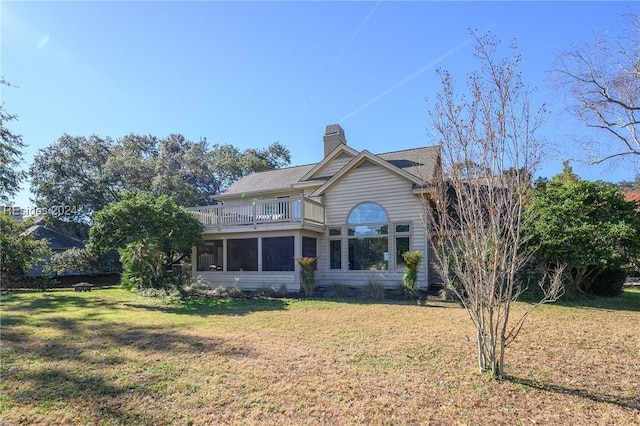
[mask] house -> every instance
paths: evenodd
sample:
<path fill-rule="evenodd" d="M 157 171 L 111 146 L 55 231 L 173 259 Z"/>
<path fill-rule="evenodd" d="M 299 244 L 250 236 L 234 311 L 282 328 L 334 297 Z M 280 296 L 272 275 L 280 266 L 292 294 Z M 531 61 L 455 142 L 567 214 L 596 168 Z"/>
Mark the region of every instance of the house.
<path fill-rule="evenodd" d="M 631 201 L 635 202 L 640 208 L 640 191 L 636 190 L 632 190 L 634 191 L 629 191 L 624 193 L 625 202 L 626 201 Z"/>
<path fill-rule="evenodd" d="M 38 220 L 23 233 L 32 235 L 35 240 L 45 239 L 47 241 L 47 245 L 54 255 L 74 248 L 84 248 L 84 243 L 76 239 L 63 234 L 46 226 L 44 219 L 42 218 Z M 42 275 L 43 263 L 33 265 L 31 269 L 25 273 L 26 276 L 37 277 Z M 78 271 L 67 271 L 64 275 L 78 275 L 82 273 Z"/>
<path fill-rule="evenodd" d="M 205 246 L 193 249 L 192 278 L 212 286 L 237 286 L 244 289 L 279 288 L 284 284 L 289 292 L 300 291 L 299 268 L 294 258 L 317 257 L 316 281 L 318 285 L 341 284 L 351 286 L 363 286 L 374 280 L 389 288 L 401 286 L 404 266 L 401 254 L 409 250 L 419 250 L 425 254 L 424 264 L 419 268 L 418 282 L 421 288 L 428 287 L 429 244 L 426 236 L 422 197 L 424 185 L 440 171 L 439 147 L 428 147 L 375 154 L 365 150 L 359 152 L 348 145 L 341 125 L 328 125 L 323 137 L 324 158 L 317 163 L 250 174 L 231 185 L 226 191 L 216 197 L 218 204 L 189 209 L 203 223 Z"/>
<path fill-rule="evenodd" d="M 56 253 L 60 253 L 73 248 L 84 248 L 84 243 L 81 241 L 63 234 L 48 227 L 41 222 L 38 222 L 27 229 L 24 233 L 32 235 L 35 240 L 46 239 L 48 246 L 54 254 Z"/>

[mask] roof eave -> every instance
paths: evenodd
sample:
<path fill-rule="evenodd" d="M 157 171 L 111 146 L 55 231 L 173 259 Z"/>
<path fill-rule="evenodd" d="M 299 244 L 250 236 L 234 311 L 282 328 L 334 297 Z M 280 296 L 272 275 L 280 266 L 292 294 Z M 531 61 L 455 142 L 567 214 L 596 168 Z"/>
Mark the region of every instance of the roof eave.
<path fill-rule="evenodd" d="M 348 146 L 348 145 L 343 144 L 337 147 L 322 160 L 319 162 L 308 172 L 299 180 L 304 181 L 310 179 L 330 161 L 334 159 L 344 152 L 351 154 L 354 158 L 359 154 L 358 151 Z"/>
<path fill-rule="evenodd" d="M 312 181 L 306 181 L 294 183 L 291 188 L 306 188 L 319 187 L 324 184 L 327 180 L 314 180 Z"/>
<path fill-rule="evenodd" d="M 311 197 L 316 197 L 322 195 L 353 169 L 358 166 L 364 161 L 368 160 L 379 166 L 383 167 L 417 185 L 421 185 L 423 180 L 414 175 L 403 170 L 389 163 L 389 162 L 366 150 L 364 150 L 353 159 L 341 170 L 324 184 L 311 194 Z"/>
<path fill-rule="evenodd" d="M 240 192 L 232 193 L 224 193 L 214 196 L 214 199 L 222 200 L 240 197 L 250 197 L 263 194 L 267 194 L 290 191 L 294 188 L 291 186 L 287 187 L 271 188 L 267 190 L 251 191 Z"/>

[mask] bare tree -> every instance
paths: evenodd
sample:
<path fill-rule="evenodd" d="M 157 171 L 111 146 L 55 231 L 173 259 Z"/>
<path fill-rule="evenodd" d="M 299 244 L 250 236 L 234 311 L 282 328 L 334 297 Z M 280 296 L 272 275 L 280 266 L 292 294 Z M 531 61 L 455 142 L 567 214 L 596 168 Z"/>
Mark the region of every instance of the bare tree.
<path fill-rule="evenodd" d="M 532 255 L 523 232 L 526 218 L 524 214 L 531 192 L 531 179 L 540 158 L 543 143 L 534 136 L 546 114 L 544 107 L 536 111 L 531 108 L 531 91 L 523 82 L 518 70 L 520 59 L 512 45 L 513 56 L 500 60 L 496 59 L 497 42 L 491 34 L 481 37 L 472 32 L 477 42 L 474 57 L 479 61 L 480 69 L 468 77 L 468 95 L 457 95 L 453 79 L 447 71 L 437 70 L 443 86 L 431 114 L 435 134 L 440 140 L 442 159 L 442 177 L 426 185 L 425 205 L 436 261 L 434 265 L 446 285 L 456 291 L 477 331 L 478 368 L 499 379 L 503 376 L 505 349 L 517 336 L 529 314 L 540 304 L 556 300 L 563 293 L 558 273 L 540 282 L 544 295 L 537 303 L 531 304 L 519 318 L 511 318 L 513 303 L 527 287 L 518 280 L 518 272 Z"/>
<path fill-rule="evenodd" d="M 622 27 L 617 31 L 609 32 L 596 38 L 593 44 L 579 44 L 559 54 L 555 74 L 559 85 L 567 89 L 575 102 L 572 108 L 574 115 L 590 128 L 601 130 L 600 135 L 605 136 L 603 145 L 595 141 L 582 141 L 589 154 L 587 161 L 596 164 L 618 157 L 633 155 L 640 155 L 640 16 L 631 13 L 626 15 L 627 25 Z"/>

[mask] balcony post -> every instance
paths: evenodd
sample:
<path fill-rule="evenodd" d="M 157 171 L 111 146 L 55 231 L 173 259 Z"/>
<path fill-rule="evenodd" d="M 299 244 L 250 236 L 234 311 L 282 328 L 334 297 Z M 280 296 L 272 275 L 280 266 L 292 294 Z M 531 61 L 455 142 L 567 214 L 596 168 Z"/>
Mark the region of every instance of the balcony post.
<path fill-rule="evenodd" d="M 253 201 L 253 221 L 254 229 L 257 228 L 257 206 L 258 200 L 254 198 Z"/>

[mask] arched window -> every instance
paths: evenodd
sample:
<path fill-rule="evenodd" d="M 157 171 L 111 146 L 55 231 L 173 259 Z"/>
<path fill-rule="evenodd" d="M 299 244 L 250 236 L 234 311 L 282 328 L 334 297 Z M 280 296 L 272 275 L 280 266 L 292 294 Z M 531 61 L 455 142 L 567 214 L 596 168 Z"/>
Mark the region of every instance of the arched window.
<path fill-rule="evenodd" d="M 367 202 L 358 205 L 351 212 L 348 218 L 348 237 L 349 259 L 349 270 L 388 270 L 389 253 L 388 242 L 388 232 L 389 228 L 387 215 L 384 209 L 378 204 L 371 202 Z"/>

